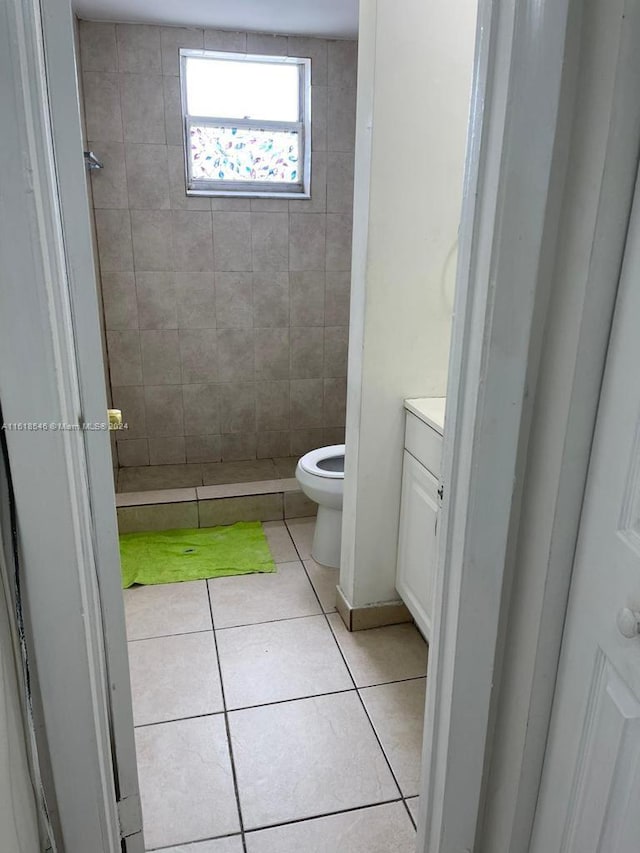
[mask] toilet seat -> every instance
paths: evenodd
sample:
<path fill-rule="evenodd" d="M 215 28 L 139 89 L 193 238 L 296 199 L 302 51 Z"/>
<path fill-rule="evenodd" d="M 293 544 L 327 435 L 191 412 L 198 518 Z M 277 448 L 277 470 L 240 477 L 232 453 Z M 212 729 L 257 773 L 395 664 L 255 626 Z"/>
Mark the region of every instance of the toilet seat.
<path fill-rule="evenodd" d="M 344 457 L 345 451 L 345 444 L 324 447 L 313 450 L 303 456 L 298 463 L 304 471 L 315 476 L 328 479 L 344 479 L 344 467 L 342 471 L 333 471 L 323 467 L 319 467 L 321 463 L 325 462 L 335 457 Z"/>

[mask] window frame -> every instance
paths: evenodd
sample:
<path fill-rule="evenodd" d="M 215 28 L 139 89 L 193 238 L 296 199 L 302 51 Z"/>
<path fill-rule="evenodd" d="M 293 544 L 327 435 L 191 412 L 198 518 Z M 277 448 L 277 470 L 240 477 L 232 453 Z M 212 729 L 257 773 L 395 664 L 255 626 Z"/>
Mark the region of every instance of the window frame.
<path fill-rule="evenodd" d="M 180 80 L 183 144 L 186 192 L 187 196 L 308 199 L 311 197 L 311 58 L 288 56 L 275 56 L 258 54 L 181 48 L 179 52 L 180 58 Z M 299 120 L 295 122 L 190 115 L 187 106 L 187 60 L 194 57 L 271 64 L 289 64 L 298 66 L 300 78 L 299 93 Z M 300 181 L 295 184 L 284 182 L 204 180 L 194 178 L 191 173 L 191 159 L 189 155 L 190 127 L 195 124 L 202 126 L 248 128 L 259 130 L 272 130 L 297 131 L 299 135 L 301 172 Z"/>

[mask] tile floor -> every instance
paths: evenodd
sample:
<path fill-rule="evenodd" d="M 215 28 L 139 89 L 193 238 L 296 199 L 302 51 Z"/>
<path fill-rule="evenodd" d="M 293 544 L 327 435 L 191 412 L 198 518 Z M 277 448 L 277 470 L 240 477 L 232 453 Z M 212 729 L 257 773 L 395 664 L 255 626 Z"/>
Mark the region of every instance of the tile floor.
<path fill-rule="evenodd" d="M 186 464 L 156 465 L 120 468 L 117 477 L 117 489 L 118 493 L 166 489 L 186 488 L 202 486 L 294 478 L 298 457 L 284 457 L 280 458 L 198 464 L 192 463 Z"/>
<path fill-rule="evenodd" d="M 414 853 L 427 654 L 426 645 L 413 625 L 400 625 L 349 634 L 334 607 L 337 571 L 316 564 L 309 555 L 314 519 L 299 519 L 264 524 L 279 572 L 125 590 L 136 739 L 147 850 L 186 853 Z"/>

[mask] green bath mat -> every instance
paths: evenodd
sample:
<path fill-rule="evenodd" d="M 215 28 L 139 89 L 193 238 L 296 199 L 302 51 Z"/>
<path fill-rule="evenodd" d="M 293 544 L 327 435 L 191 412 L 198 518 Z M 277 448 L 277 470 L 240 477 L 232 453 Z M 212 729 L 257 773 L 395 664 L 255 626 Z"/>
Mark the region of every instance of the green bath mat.
<path fill-rule="evenodd" d="M 276 567 L 260 522 L 239 522 L 233 525 L 209 528 L 183 529 L 158 532 L 129 533 L 120 535 L 120 547 L 123 589 L 136 584 L 150 585 L 260 572 L 275 572 Z"/>

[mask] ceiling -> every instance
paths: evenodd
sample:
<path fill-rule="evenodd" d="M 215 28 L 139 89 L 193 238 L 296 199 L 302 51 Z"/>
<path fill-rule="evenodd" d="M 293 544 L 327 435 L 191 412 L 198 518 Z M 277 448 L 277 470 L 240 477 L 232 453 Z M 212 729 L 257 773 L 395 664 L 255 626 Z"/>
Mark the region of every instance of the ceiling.
<path fill-rule="evenodd" d="M 358 20 L 358 0 L 74 0 L 73 5 L 76 13 L 80 18 L 97 21 L 138 22 L 171 25 L 177 25 L 286 34 L 311 35 L 339 38 L 353 38 L 357 36 Z"/>

